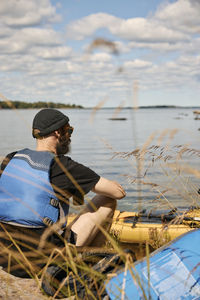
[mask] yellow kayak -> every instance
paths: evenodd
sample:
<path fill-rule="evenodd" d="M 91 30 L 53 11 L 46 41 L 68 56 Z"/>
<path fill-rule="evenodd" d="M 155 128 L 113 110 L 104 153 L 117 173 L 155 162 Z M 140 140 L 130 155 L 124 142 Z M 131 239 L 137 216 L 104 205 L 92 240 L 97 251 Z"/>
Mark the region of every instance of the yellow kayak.
<path fill-rule="evenodd" d="M 156 247 L 160 246 L 165 243 L 172 240 L 182 234 L 192 230 L 194 228 L 200 227 L 200 209 L 194 211 L 190 211 L 183 216 L 181 221 L 179 218 L 175 218 L 169 221 L 162 221 L 162 215 L 160 218 L 159 222 L 155 222 L 155 218 L 149 218 L 148 222 L 142 219 L 139 213 L 133 212 L 125 212 L 115 211 L 113 222 L 111 228 L 111 232 L 120 242 L 125 243 L 135 243 L 135 244 L 148 242 L 151 245 Z"/>
<path fill-rule="evenodd" d="M 181 213 L 177 212 L 173 213 L 153 214 L 133 212 L 121 212 L 118 210 L 116 210 L 114 215 L 113 220 L 110 231 L 111 235 L 118 241 L 123 244 L 146 244 L 146 242 L 150 245 L 155 249 L 156 249 L 177 237 L 184 233 L 188 232 L 196 228 L 200 228 L 200 208 L 194 208 Z M 70 217 L 68 221 L 70 222 L 73 217 Z"/>

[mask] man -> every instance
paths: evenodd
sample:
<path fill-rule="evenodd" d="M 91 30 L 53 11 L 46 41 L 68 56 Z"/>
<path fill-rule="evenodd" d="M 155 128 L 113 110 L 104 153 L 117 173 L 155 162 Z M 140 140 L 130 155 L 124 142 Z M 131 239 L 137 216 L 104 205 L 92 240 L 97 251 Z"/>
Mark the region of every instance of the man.
<path fill-rule="evenodd" d="M 89 168 L 74 161 L 69 157 L 64 155 L 68 152 L 73 130 L 69 123 L 69 118 L 59 111 L 54 109 L 43 109 L 37 113 L 33 121 L 33 129 L 32 133 L 37 143 L 36 150 L 24 149 L 8 154 L 1 166 L 0 189 L 0 219 L 1 229 L 4 233 L 8 231 L 13 233 L 22 232 L 29 237 L 36 234 L 39 240 L 44 234 L 45 228 L 52 228 L 53 233 L 47 238 L 55 245 L 60 244 L 58 237 L 66 238 L 66 224 L 69 206 L 69 198 L 73 197 L 76 204 L 83 204 L 84 195 L 92 190 L 96 195 L 70 226 L 70 236 L 68 241 L 77 245 L 75 246 L 99 246 L 103 243 L 104 239 L 100 229 L 108 219 L 112 218 L 116 205 L 116 200 L 125 197 L 125 192 L 121 185 L 114 181 L 101 177 Z"/>

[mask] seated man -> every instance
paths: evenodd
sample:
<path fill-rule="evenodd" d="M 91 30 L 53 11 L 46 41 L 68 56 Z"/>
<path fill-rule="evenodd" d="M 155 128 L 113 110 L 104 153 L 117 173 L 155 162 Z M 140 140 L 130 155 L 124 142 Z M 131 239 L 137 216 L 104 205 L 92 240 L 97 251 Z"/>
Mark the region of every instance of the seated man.
<path fill-rule="evenodd" d="M 99 229 L 105 224 L 107 220 L 112 219 L 113 214 L 116 207 L 116 200 L 125 197 L 125 192 L 121 185 L 114 181 L 101 177 L 89 168 L 74 161 L 69 156 L 65 156 L 69 149 L 73 127 L 70 126 L 68 117 L 59 111 L 54 109 L 43 109 L 35 115 L 33 122 L 33 129 L 32 133 L 37 143 L 36 150 L 24 149 L 8 154 L 2 163 L 1 167 L 0 188 L 0 242 L 1 246 L 0 255 L 4 260 L 0 259 L 0 264 L 5 267 L 9 264 L 5 259 L 9 258 L 9 249 L 16 248 L 20 254 L 19 246 L 22 251 L 28 251 L 41 245 L 41 237 L 45 237 L 45 230 L 52 229 L 46 236 L 46 240 L 56 246 L 64 247 L 64 238 L 68 238 L 68 242 L 73 243 L 77 246 L 99 246 L 103 244 L 105 238 Z M 83 204 L 84 195 L 90 191 L 92 191 L 97 194 L 87 205 L 83 212 L 77 216 L 75 220 L 69 227 L 70 230 L 66 231 L 66 225 L 69 206 L 69 198 L 72 197 L 77 204 Z M 13 257 L 12 259 L 19 263 L 19 257 Z M 19 272 L 14 272 L 15 268 L 13 266 L 13 273 L 20 276 Z M 70 232 L 69 236 L 65 233 Z"/>

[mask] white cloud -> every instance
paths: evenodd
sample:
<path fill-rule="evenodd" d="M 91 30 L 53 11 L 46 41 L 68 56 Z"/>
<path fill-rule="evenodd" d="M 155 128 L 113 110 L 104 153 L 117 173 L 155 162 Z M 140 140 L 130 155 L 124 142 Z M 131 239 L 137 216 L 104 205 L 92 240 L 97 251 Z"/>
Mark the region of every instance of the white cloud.
<path fill-rule="evenodd" d="M 62 46 L 63 47 L 59 46 L 58 47 L 46 48 L 36 48 L 34 52 L 35 54 L 36 55 L 41 58 L 51 60 L 51 59 L 54 60 L 65 59 L 69 57 L 72 53 L 72 49 L 70 47 Z"/>
<path fill-rule="evenodd" d="M 18 32 L 16 38 L 19 38 L 19 40 L 21 35 L 23 40 L 28 44 L 37 45 L 49 45 L 49 46 L 53 45 L 57 45 L 61 42 L 60 35 L 52 29 L 40 28 L 25 28 L 19 31 Z"/>
<path fill-rule="evenodd" d="M 60 35 L 55 32 L 55 31 L 51 29 L 39 28 L 24 28 L 17 31 L 13 31 L 13 33 L 10 37 L 2 38 L 0 41 L 0 52 L 3 53 L 26 53 L 33 47 L 38 46 L 49 47 L 53 46 L 57 46 L 61 43 L 61 39 Z"/>
<path fill-rule="evenodd" d="M 116 49 L 117 47 L 119 53 L 122 54 L 128 53 L 130 52 L 132 47 L 128 46 L 130 45 L 121 41 L 116 41 L 114 42 L 116 46 Z"/>
<path fill-rule="evenodd" d="M 162 24 L 153 19 L 135 18 L 124 20 L 105 13 L 97 13 L 81 19 L 72 23 L 67 28 L 68 35 L 73 39 L 83 39 L 88 36 L 90 36 L 97 30 L 101 28 L 107 28 L 110 32 L 118 37 L 129 40 L 139 41 L 154 42 L 174 42 L 188 39 L 187 35 L 177 30 L 173 30 Z"/>
<path fill-rule="evenodd" d="M 119 36 L 120 37 L 129 40 L 138 41 L 155 42 L 153 43 L 160 42 L 175 42 L 178 40 L 183 40 L 188 39 L 187 35 L 175 30 L 172 30 L 163 25 L 158 23 L 154 20 L 147 19 L 141 18 L 136 18 L 132 19 L 124 20 L 118 23 L 118 26 L 113 26 L 109 28 L 111 32 L 112 33 Z"/>
<path fill-rule="evenodd" d="M 5 38 L 11 36 L 13 32 L 11 29 L 6 26 L 0 24 L 0 38 Z"/>
<path fill-rule="evenodd" d="M 127 61 L 125 62 L 123 67 L 126 69 L 129 68 L 145 68 L 150 67 L 152 66 L 152 62 L 140 60 L 138 59 L 133 60 L 135 61 Z"/>
<path fill-rule="evenodd" d="M 51 4 L 49 0 L 36 0 L 32 1 L 22 0 L 1 0 L 0 9 L 0 22 L 8 26 L 14 27 L 19 26 L 29 26 L 38 25 L 47 22 L 49 23 L 58 21 L 60 18 L 56 13 L 56 9 Z"/>
<path fill-rule="evenodd" d="M 111 55 L 110 55 L 107 53 L 96 53 L 94 54 L 89 56 L 90 60 L 92 61 L 103 62 L 107 62 L 111 61 Z"/>
<path fill-rule="evenodd" d="M 65 64 L 67 73 L 68 72 L 75 73 L 77 73 L 81 72 L 81 64 L 76 62 L 76 61 L 71 60 L 69 62 L 68 60 Z"/>
<path fill-rule="evenodd" d="M 199 86 L 200 60 L 199 56 L 200 38 L 197 31 L 199 24 L 199 13 L 200 2 L 196 0 L 180 0 L 160 6 L 156 13 L 146 18 L 135 18 L 123 19 L 104 13 L 93 14 L 71 23 L 67 28 L 68 37 L 80 41 L 69 44 L 69 40 L 64 40 L 62 33 L 53 29 L 52 22 L 59 18 L 55 7 L 51 5 L 50 0 L 0 0 L 0 62 L 1 90 L 12 99 L 18 97 L 22 100 L 27 99 L 57 101 L 71 98 L 70 103 L 86 101 L 98 100 L 107 94 L 114 99 L 122 99 L 127 97 L 127 91 L 132 90 L 133 81 L 137 79 L 139 83 L 140 91 L 154 89 L 173 89 L 188 86 L 189 88 Z M 97 31 L 102 28 L 106 28 L 109 33 L 110 40 L 114 41 L 120 54 L 115 56 L 105 50 L 107 49 L 99 47 L 87 55 L 85 53 L 88 48 L 88 37 L 93 38 Z"/>
<path fill-rule="evenodd" d="M 179 0 L 174 3 L 166 4 L 161 6 L 158 10 L 155 15 L 156 20 L 157 19 L 171 28 L 189 33 L 200 33 L 200 1 L 198 0 Z"/>
<path fill-rule="evenodd" d="M 188 45 L 188 43 L 184 42 L 178 42 L 174 43 L 166 42 L 156 42 L 158 43 L 150 42 L 130 42 L 129 45 L 130 48 L 137 49 L 151 49 L 151 50 L 165 53 L 173 51 L 178 51 L 184 48 L 185 45 Z"/>
<path fill-rule="evenodd" d="M 86 37 L 91 36 L 94 32 L 100 28 L 108 28 L 111 26 L 115 26 L 120 20 L 120 19 L 111 15 L 104 13 L 98 13 L 96 14 L 92 14 L 81 19 L 73 22 L 67 26 L 67 37 L 70 37 L 71 39 L 78 40 L 84 39 Z"/>

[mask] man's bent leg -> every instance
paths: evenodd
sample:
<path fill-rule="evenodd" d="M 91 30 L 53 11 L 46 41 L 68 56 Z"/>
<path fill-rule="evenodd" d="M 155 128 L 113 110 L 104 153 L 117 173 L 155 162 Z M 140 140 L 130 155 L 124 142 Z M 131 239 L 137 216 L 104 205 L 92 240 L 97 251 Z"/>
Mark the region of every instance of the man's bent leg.
<path fill-rule="evenodd" d="M 72 226 L 71 230 L 77 234 L 76 246 L 100 246 L 105 242 L 105 238 L 104 234 L 100 230 L 101 225 L 108 230 L 109 230 L 112 220 L 113 215 L 116 208 L 116 200 L 102 195 L 96 195 L 92 200 L 87 206 L 86 212 L 80 216 L 76 222 Z"/>

